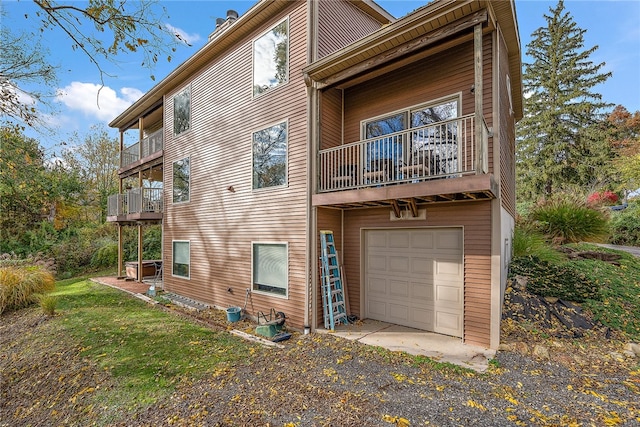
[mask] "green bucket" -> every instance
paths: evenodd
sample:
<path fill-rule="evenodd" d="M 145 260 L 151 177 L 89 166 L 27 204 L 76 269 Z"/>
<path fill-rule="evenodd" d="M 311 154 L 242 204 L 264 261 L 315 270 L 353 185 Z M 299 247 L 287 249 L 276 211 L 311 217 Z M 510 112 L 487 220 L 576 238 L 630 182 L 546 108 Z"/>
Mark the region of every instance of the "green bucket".
<path fill-rule="evenodd" d="M 230 322 L 236 322 L 240 320 L 241 316 L 241 308 L 239 307 L 231 307 L 226 310 L 227 312 L 227 320 Z"/>

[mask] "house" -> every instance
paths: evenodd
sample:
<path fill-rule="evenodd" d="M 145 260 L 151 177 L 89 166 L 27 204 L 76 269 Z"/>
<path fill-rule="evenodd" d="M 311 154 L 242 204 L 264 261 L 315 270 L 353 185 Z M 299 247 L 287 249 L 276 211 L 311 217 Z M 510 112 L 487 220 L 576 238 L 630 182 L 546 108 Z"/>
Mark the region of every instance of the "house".
<path fill-rule="evenodd" d="M 514 1 L 436 0 L 397 20 L 370 0 L 260 0 L 240 18 L 231 10 L 227 19 L 220 19 L 207 44 L 109 124 L 121 131 L 121 193 L 110 198 L 108 219 L 121 227 L 162 223 L 164 289 L 218 307 L 242 306 L 250 290 L 249 313 L 274 309 L 286 313 L 289 326 L 313 329 L 323 326 L 319 267 L 319 231 L 332 229 L 343 268 L 350 314 L 462 338 L 464 342 L 494 348 L 498 347 L 501 310 L 515 216 L 515 123 L 522 117 L 521 56 Z M 127 147 L 127 134 L 138 141 Z"/>

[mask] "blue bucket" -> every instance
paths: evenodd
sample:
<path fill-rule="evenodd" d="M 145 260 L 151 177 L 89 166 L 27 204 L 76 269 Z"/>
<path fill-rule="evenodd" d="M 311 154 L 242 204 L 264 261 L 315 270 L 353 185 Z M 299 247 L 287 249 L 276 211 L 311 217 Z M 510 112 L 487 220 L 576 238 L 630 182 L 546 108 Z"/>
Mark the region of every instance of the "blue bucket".
<path fill-rule="evenodd" d="M 227 312 L 227 318 L 229 322 L 236 322 L 240 320 L 241 316 L 241 308 L 239 307 L 231 307 L 226 310 Z"/>

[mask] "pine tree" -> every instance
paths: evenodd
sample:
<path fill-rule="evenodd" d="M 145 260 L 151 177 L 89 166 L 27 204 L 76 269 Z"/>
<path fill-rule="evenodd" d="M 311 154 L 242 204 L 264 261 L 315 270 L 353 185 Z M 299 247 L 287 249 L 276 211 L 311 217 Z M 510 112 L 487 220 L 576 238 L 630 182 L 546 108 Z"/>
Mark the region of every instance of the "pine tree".
<path fill-rule="evenodd" d="M 569 13 L 565 11 L 564 2 L 560 0 L 554 10 L 550 8 L 551 15 L 544 15 L 548 25 L 536 30 L 532 35 L 532 40 L 527 46 L 527 53 L 534 61 L 525 65 L 523 78 L 525 97 L 524 104 L 525 114 L 518 127 L 517 165 L 518 196 L 521 200 L 533 201 L 542 196 L 548 196 L 557 191 L 565 191 L 579 187 L 585 191 L 597 185 L 610 156 L 610 150 L 604 135 L 602 124 L 606 116 L 605 109 L 612 105 L 603 102 L 601 95 L 592 91 L 594 87 L 606 80 L 612 74 L 602 72 L 605 63 L 595 64 L 588 59 L 598 46 L 585 50 L 583 37 L 586 31 L 578 27 Z"/>

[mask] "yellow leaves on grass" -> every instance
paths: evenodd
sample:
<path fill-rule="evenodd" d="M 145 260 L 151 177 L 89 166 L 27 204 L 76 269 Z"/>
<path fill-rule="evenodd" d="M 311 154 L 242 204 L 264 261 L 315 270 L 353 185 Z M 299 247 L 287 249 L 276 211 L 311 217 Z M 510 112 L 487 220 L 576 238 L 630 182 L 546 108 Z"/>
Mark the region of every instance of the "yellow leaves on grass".
<path fill-rule="evenodd" d="M 399 427 L 409 427 L 410 423 L 408 419 L 396 416 L 384 415 L 383 417 L 383 421 L 388 422 L 386 423 L 394 424 Z"/>

